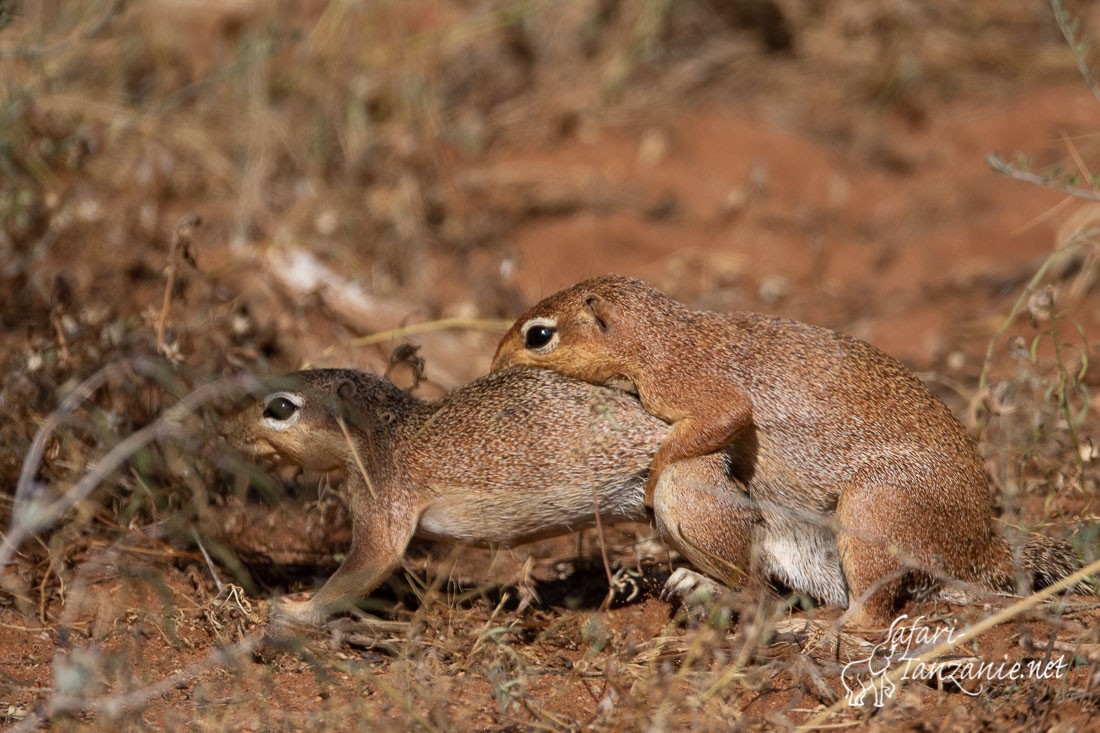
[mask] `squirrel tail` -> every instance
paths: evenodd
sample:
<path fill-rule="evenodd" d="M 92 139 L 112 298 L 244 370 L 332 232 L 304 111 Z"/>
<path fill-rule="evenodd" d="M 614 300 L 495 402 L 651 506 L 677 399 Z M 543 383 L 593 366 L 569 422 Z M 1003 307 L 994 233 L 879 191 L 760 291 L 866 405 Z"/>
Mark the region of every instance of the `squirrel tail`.
<path fill-rule="evenodd" d="M 1053 584 L 1081 569 L 1082 565 L 1079 556 L 1070 542 L 1063 539 L 1050 538 L 1042 535 L 1032 534 L 1024 545 L 1022 551 L 1021 564 L 1032 590 L 1038 590 Z M 1075 593 L 1090 594 L 1094 592 L 1092 584 L 1087 581 L 1083 581 L 1068 590 Z"/>

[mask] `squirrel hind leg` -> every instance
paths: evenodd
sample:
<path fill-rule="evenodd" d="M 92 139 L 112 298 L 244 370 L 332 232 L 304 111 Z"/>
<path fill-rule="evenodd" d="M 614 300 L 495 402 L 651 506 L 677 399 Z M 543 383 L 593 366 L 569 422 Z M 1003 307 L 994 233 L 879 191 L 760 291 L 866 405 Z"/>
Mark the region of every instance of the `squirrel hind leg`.
<path fill-rule="evenodd" d="M 991 510 L 977 498 L 985 495 L 986 488 L 976 481 L 968 482 L 965 472 L 938 471 L 936 461 L 922 461 L 919 456 L 902 452 L 862 466 L 842 490 L 835 511 L 837 546 L 841 566 L 848 589 L 848 605 L 853 615 L 849 623 L 859 626 L 889 626 L 903 601 L 912 595 L 924 596 L 942 587 L 942 582 L 953 577 L 965 582 L 980 582 L 994 543 Z"/>
<path fill-rule="evenodd" d="M 912 509 L 904 506 L 903 492 L 865 468 L 841 492 L 835 515 L 835 534 L 840 565 L 847 587 L 848 625 L 861 628 L 882 628 L 889 625 L 899 605 L 909 571 L 904 564 L 901 555 L 910 551 L 901 547 L 897 529 L 904 516 L 912 516 Z"/>
<path fill-rule="evenodd" d="M 880 544 L 862 539 L 848 533 L 838 533 L 838 548 L 845 577 L 848 587 L 848 608 L 852 614 L 846 624 L 861 628 L 884 628 L 890 624 L 896 613 L 908 573 L 901 563 L 894 557 L 890 556 Z"/>
<path fill-rule="evenodd" d="M 759 513 L 751 507 L 747 493 L 729 478 L 724 455 L 714 454 L 675 462 L 664 469 L 657 483 L 653 507 L 658 531 L 698 569 L 728 585 L 736 585 L 751 573 L 755 532 L 761 520 Z"/>

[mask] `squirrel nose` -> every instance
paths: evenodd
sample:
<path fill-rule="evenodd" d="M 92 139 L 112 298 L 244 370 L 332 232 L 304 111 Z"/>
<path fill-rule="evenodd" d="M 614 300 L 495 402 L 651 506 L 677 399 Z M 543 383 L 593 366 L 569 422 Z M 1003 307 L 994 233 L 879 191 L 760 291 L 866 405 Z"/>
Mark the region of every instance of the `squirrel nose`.
<path fill-rule="evenodd" d="M 508 355 L 498 348 L 498 349 L 493 358 L 490 369 L 491 372 L 495 372 L 509 366 Z"/>
<path fill-rule="evenodd" d="M 493 357 L 491 364 L 490 371 L 495 372 L 505 368 L 514 364 L 514 355 L 516 350 L 512 344 L 514 337 L 510 332 L 500 343 Z"/>

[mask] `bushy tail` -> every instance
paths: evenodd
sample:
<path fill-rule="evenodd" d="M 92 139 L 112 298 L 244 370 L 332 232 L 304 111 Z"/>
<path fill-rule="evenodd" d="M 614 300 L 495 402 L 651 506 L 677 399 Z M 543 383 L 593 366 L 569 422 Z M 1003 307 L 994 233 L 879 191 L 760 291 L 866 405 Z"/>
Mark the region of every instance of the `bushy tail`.
<path fill-rule="evenodd" d="M 1033 533 L 1024 545 L 1022 555 L 1022 565 L 1033 590 L 1038 590 L 1051 585 L 1081 569 L 1081 561 L 1073 546 L 1067 540 L 1050 538 Z M 1072 593 L 1091 594 L 1095 591 L 1089 581 L 1083 581 L 1068 589 Z"/>

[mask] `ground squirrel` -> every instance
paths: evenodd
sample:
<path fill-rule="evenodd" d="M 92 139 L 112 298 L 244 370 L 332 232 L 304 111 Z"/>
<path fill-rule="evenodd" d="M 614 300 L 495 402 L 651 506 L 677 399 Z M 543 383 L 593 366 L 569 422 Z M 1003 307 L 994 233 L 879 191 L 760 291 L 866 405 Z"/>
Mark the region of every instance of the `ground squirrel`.
<path fill-rule="evenodd" d="M 493 370 L 521 364 L 543 367 L 596 384 L 633 383 L 645 409 L 673 426 L 654 458 L 646 488 L 646 504 L 660 509 L 661 499 L 652 494 L 664 473 L 685 460 L 721 449 L 730 457 L 733 477 L 743 483 L 766 526 L 762 550 L 783 572 L 788 586 L 853 609 L 852 624 L 884 625 L 907 592 L 935 586 L 948 577 L 1003 591 L 1015 590 L 1015 566 L 1008 542 L 995 531 L 988 478 L 971 436 L 940 399 L 903 365 L 865 342 L 819 327 L 754 313 L 722 314 L 691 309 L 642 281 L 610 275 L 587 280 L 546 298 L 520 317 L 501 341 L 493 361 Z M 1023 562 L 1036 585 L 1074 572 L 1080 566 L 1069 544 L 1035 536 L 1025 548 Z"/>
<path fill-rule="evenodd" d="M 339 569 L 308 602 L 283 602 L 279 608 L 288 615 L 313 624 L 363 598 L 398 566 L 412 536 L 506 546 L 593 526 L 597 507 L 604 524 L 624 520 L 646 521 L 649 514 L 643 504 L 643 483 L 651 457 L 668 432 L 666 424 L 646 413 L 636 399 L 620 391 L 589 385 L 546 370 L 519 367 L 488 375 L 432 404 L 418 400 L 380 377 L 349 370 L 313 370 L 287 375 L 266 386 L 261 398 L 226 421 L 222 429 L 230 444 L 249 455 L 321 471 L 344 469 L 352 524 L 352 547 Z M 684 516 L 672 526 L 663 525 L 660 511 L 656 522 L 666 540 L 684 549 L 697 567 L 727 581 L 733 565 L 747 562 L 758 516 L 737 504 L 744 496 L 728 478 L 725 456 L 717 455 L 681 462 L 657 491 L 663 500 L 665 482 L 681 482 L 666 504 L 674 514 Z"/>

